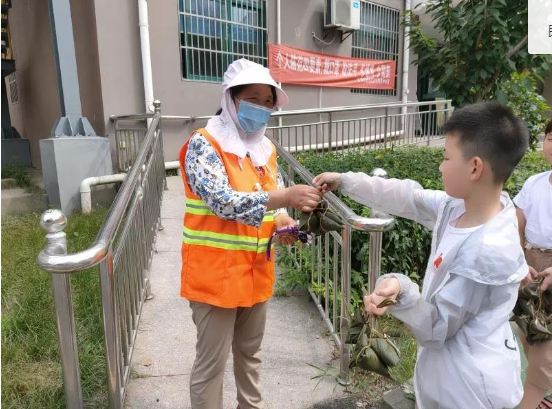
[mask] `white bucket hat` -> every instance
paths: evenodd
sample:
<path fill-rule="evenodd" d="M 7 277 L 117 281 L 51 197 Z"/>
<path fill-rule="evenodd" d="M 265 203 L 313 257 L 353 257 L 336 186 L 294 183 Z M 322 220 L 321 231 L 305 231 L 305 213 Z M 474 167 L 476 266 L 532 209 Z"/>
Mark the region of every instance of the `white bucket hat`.
<path fill-rule="evenodd" d="M 275 87 L 277 98 L 275 107 L 284 107 L 289 101 L 288 96 L 274 80 L 270 74 L 269 70 L 261 65 L 243 58 L 235 61 L 230 65 L 224 74 L 223 88 L 223 92 L 225 92 L 229 89 L 236 86 L 250 84 L 264 84 Z"/>

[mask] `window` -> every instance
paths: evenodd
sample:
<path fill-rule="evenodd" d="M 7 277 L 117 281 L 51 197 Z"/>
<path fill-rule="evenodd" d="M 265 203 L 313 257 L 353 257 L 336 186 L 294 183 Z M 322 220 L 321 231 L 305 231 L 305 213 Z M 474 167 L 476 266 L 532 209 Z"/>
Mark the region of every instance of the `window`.
<path fill-rule="evenodd" d="M 10 94 L 11 102 L 12 104 L 16 104 L 19 103 L 19 98 L 17 82 L 16 77 L 16 73 L 14 72 L 7 76 L 7 83 L 10 90 Z"/>
<path fill-rule="evenodd" d="M 179 23 L 182 75 L 183 79 L 221 82 L 227 66 L 238 58 L 246 58 L 267 67 L 267 37 L 266 0 L 178 0 L 179 8 Z"/>
<path fill-rule="evenodd" d="M 383 60 L 398 60 L 399 38 L 399 10 L 394 9 L 366 1 L 361 1 L 361 17 L 360 30 L 355 31 L 352 36 L 352 57 L 357 58 Z M 352 93 L 389 96 L 396 96 L 397 84 L 397 68 L 395 76 L 395 88 L 391 90 L 367 89 L 351 89 Z"/>

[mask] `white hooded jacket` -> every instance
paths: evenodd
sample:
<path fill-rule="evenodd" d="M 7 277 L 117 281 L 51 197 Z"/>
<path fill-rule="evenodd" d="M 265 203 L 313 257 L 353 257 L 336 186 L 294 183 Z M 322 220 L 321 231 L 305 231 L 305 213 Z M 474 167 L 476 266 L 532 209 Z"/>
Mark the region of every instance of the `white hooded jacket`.
<path fill-rule="evenodd" d="M 391 276 L 399 279 L 401 290 L 397 305 L 389 309 L 390 313 L 405 323 L 418 341 L 418 356 L 415 371 L 415 389 L 419 409 L 495 409 L 512 408 L 520 402 L 523 392 L 519 350 L 509 323 L 509 317 L 517 298 L 519 283 L 529 271 L 520 245 L 514 205 L 507 194 L 503 193 L 501 199 L 503 210 L 452 248 L 435 271 L 432 262 L 447 224 L 466 211 L 463 200 L 451 198 L 442 191 L 424 190 L 418 183 L 411 180 L 384 179 L 351 172 L 342 175 L 341 191 L 357 201 L 375 209 L 416 221 L 433 230 L 431 254 L 426 273 L 426 280 L 431 284 L 420 293 L 417 285 L 403 274 L 384 275 L 380 279 Z"/>

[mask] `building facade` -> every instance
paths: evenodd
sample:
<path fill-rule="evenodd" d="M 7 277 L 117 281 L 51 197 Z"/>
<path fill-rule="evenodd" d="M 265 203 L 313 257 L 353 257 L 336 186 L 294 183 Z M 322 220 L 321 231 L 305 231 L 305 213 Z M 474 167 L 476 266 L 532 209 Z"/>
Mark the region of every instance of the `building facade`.
<path fill-rule="evenodd" d="M 404 7 L 404 0 L 361 1 L 361 29 L 345 35 L 336 30 L 324 30 L 324 10 L 327 2 L 323 0 L 280 0 L 280 20 L 277 16 L 277 0 L 161 0 L 148 2 L 149 33 L 154 97 L 162 102 L 163 115 L 201 116 L 214 114 L 220 104 L 222 75 L 227 65 L 235 59 L 243 57 L 268 65 L 268 43 L 280 44 L 331 55 L 398 61 L 394 90 L 366 90 L 290 85 L 283 85 L 291 100 L 286 110 L 395 102 L 402 100 L 402 80 L 403 32 L 399 19 Z M 70 0 L 83 116 L 87 117 L 98 135 L 114 138 L 114 131 L 109 116 L 145 112 L 144 83 L 141 57 L 138 7 L 136 0 Z M 15 1 L 9 15 L 17 69 L 15 75 L 20 101 L 10 106 L 15 126 L 23 138 L 30 139 L 32 165 L 40 168 L 39 140 L 48 137 L 59 112 L 59 100 L 47 2 L 32 0 L 28 2 Z M 192 130 L 181 121 L 166 121 L 164 125 L 164 145 L 167 161 L 176 159 L 179 148 Z M 409 72 L 409 101 L 416 101 L 417 69 L 411 65 Z"/>
<path fill-rule="evenodd" d="M 324 10 L 329 0 L 148 0 L 149 34 L 154 98 L 161 101 L 163 115 L 201 116 L 214 114 L 219 107 L 222 75 L 227 65 L 235 59 L 245 57 L 266 65 L 268 54 L 267 44 L 278 44 L 340 56 L 397 61 L 395 89 L 382 91 L 308 86 L 283 85 L 291 100 L 285 110 L 398 102 L 402 100 L 404 33 L 399 21 L 405 6 L 405 0 L 360 0 L 360 29 L 344 35 L 338 30 L 324 30 Z M 137 0 L 70 0 L 83 116 L 88 118 L 97 135 L 110 137 L 115 151 L 114 131 L 110 116 L 146 112 Z M 47 2 L 40 0 L 14 1 L 8 14 L 17 70 L 13 78 L 18 96 L 15 103 L 10 102 L 10 110 L 13 124 L 21 136 L 29 140 L 33 167 L 41 168 L 39 140 L 49 137 L 52 126 L 60 114 L 56 72 Z M 163 125 L 166 160 L 176 160 L 179 149 L 194 126 L 179 121 L 165 121 Z M 417 66 L 409 64 L 407 101 L 417 101 Z M 543 93 L 552 102 L 552 86 Z"/>

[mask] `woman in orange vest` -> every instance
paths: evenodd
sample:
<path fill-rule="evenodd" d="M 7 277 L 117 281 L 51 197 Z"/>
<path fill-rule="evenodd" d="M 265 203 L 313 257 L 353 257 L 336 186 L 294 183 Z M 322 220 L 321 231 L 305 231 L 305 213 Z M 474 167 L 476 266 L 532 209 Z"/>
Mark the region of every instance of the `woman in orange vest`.
<path fill-rule="evenodd" d="M 186 196 L 182 250 L 181 295 L 190 301 L 193 321 L 197 329 L 196 356 L 190 379 L 190 396 L 193 409 L 223 409 L 222 396 L 224 370 L 231 347 L 233 352 L 238 405 L 240 409 L 265 408 L 260 391 L 261 342 L 263 338 L 269 298 L 273 295 L 274 273 L 274 257 L 266 258 L 267 243 L 275 228 L 280 228 L 297 223 L 284 211 L 287 206 L 306 211 L 312 211 L 320 200 L 319 190 L 301 184 L 286 189 L 278 172 L 275 147 L 264 134 L 272 109 L 286 105 L 289 99 L 263 66 L 241 58 L 231 64 L 224 75 L 221 111 L 207 123 L 206 127 L 195 132 L 183 146 L 179 156 Z M 284 244 L 292 244 L 295 238 L 285 237 L 280 240 Z"/>

